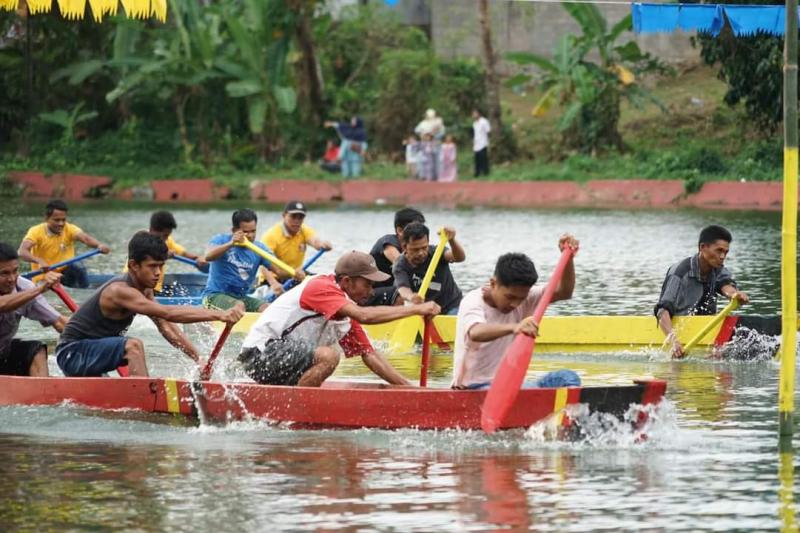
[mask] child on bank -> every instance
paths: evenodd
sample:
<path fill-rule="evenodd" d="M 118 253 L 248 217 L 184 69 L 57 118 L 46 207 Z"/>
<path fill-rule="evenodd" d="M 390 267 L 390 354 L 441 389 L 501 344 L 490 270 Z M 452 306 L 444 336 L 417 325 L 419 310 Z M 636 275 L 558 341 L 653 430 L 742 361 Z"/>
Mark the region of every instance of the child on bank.
<path fill-rule="evenodd" d="M 456 182 L 458 172 L 457 165 L 457 148 L 452 135 L 447 135 L 441 147 L 441 172 L 439 177 L 439 181 L 444 182 Z"/>
<path fill-rule="evenodd" d="M 405 149 L 405 159 L 407 176 L 411 179 L 417 179 L 419 176 L 419 168 L 420 144 L 414 135 L 409 135 L 403 142 Z"/>

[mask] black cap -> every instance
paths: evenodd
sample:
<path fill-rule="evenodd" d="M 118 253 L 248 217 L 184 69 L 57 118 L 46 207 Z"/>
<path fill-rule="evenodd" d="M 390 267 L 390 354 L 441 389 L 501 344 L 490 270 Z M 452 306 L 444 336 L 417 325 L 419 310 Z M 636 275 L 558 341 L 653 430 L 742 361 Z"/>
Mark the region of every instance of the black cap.
<path fill-rule="evenodd" d="M 288 213 L 290 214 L 295 213 L 306 214 L 307 212 L 306 207 L 304 203 L 299 201 L 291 201 L 286 204 L 284 209 L 284 213 Z"/>

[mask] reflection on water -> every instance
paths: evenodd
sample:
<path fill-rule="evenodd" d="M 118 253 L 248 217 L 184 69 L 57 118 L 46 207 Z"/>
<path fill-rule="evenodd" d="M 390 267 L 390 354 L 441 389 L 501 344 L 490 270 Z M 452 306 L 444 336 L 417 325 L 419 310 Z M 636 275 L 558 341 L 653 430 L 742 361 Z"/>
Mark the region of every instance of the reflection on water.
<path fill-rule="evenodd" d="M 567 443 L 541 440 L 532 432 L 518 431 L 486 436 L 479 432 L 357 431 L 304 431 L 254 422 L 208 427 L 178 417 L 100 412 L 72 407 L 0 408 L 0 530 L 123 528 L 137 530 L 313 530 L 482 531 L 495 529 L 549 531 L 631 530 L 796 530 L 793 456 L 786 450 L 775 457 L 777 365 L 771 361 L 740 363 L 695 358 L 675 363 L 656 351 L 619 354 L 534 354 L 531 375 L 566 367 L 576 370 L 587 385 L 626 384 L 641 376 L 667 379 L 669 401 L 657 415 L 645 441 L 611 430 L 590 442 Z M 667 267 L 695 249 L 698 229 L 712 222 L 728 226 L 735 235 L 729 265 L 755 302 L 748 312 L 778 312 L 778 279 L 779 215 L 696 212 L 497 211 L 427 211 L 431 225 L 453 224 L 466 249 L 469 261 L 452 269 L 462 289 L 474 288 L 488 279 L 497 255 L 514 249 L 531 254 L 544 280 L 557 260 L 556 240 L 561 232 L 570 231 L 583 241 L 577 260 L 578 284 L 574 300 L 552 306 L 556 314 L 649 314 Z M 146 224 L 151 207 L 116 206 L 113 210 L 81 207 L 70 211 L 77 224 L 111 244 L 116 253 L 92 259 L 92 269 L 113 270 L 121 267 L 126 238 Z M 312 210 L 308 222 L 340 249 L 366 248 L 381 234 L 391 230 L 390 210 Z M 179 209 L 177 239 L 190 249 L 201 250 L 210 235 L 227 230 L 233 205 L 220 209 Z M 142 319 L 129 332 L 144 339 L 154 374 L 189 377 L 196 369 L 161 338 L 151 323 Z M 40 215 L 24 205 L 7 207 L 0 221 L 2 239 L 16 243 Z M 224 348 L 215 376 L 226 381 L 245 378 L 234 361 L 243 338 L 234 335 Z M 435 354 L 429 372 L 430 386 L 448 386 L 453 361 L 448 354 Z M 343 361 L 336 378 L 375 379 L 358 359 Z M 408 378 L 418 379 L 419 355 L 397 355 L 390 359 Z M 207 354 L 218 334 L 202 326 L 191 326 L 191 336 Z M 277 220 L 278 212 L 258 206 L 261 231 Z M 318 270 L 330 271 L 338 254 L 323 255 Z M 21 334 L 42 336 L 40 327 L 26 323 Z M 53 344 L 56 336 L 46 331 L 43 337 Z"/>

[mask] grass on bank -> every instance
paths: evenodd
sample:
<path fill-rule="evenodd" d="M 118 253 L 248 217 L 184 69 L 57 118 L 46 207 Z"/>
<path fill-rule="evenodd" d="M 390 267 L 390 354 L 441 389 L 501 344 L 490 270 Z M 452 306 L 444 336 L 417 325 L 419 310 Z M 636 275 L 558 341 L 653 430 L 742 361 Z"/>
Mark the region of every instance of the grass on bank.
<path fill-rule="evenodd" d="M 646 84 L 667 109 L 666 114 L 654 105 L 641 109 L 623 106 L 620 128 L 627 147 L 625 152 L 592 156 L 561 153 L 557 128 L 558 110 L 551 110 L 544 118 L 534 118 L 530 113 L 537 94 L 518 94 L 504 90 L 503 103 L 507 118 L 515 132 L 522 156 L 517 161 L 493 165 L 490 181 L 570 180 L 582 182 L 594 179 L 683 179 L 690 193 L 709 180 L 765 181 L 781 179 L 782 142 L 779 136 L 763 137 L 752 129 L 741 109 L 728 107 L 722 103 L 726 85 L 717 79 L 715 69 L 696 65 L 682 68 L 675 77 L 660 77 L 647 80 Z M 182 163 L 180 143 L 174 131 L 160 131 L 134 121 L 124 128 L 95 139 L 68 141 L 41 141 L 27 157 L 0 152 L 0 174 L 8 170 L 40 170 L 46 172 L 68 172 L 111 176 L 117 189 L 145 184 L 154 179 L 213 177 L 219 184 L 229 186 L 236 197 L 246 197 L 250 181 L 275 179 L 340 180 L 340 176 L 323 171 L 315 162 L 284 161 L 269 165 L 254 164 L 246 146 L 231 146 L 225 163 L 206 168 L 199 164 Z M 381 180 L 405 178 L 405 165 L 379 158 L 367 162 L 363 178 Z M 459 146 L 459 180 L 472 180 L 471 145 Z"/>

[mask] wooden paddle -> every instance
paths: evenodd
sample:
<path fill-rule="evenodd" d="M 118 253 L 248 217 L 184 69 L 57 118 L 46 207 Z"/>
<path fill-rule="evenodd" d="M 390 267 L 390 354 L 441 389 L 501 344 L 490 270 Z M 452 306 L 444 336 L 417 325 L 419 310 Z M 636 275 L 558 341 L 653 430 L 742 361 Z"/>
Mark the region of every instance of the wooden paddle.
<path fill-rule="evenodd" d="M 71 258 L 57 263 L 48 267 L 46 269 L 40 269 L 23 274 L 23 277 L 30 279 L 44 273 L 45 271 L 49 271 L 76 263 L 93 256 L 102 252 L 98 249 L 95 249 Z"/>
<path fill-rule="evenodd" d="M 201 371 L 200 378 L 203 381 L 208 381 L 212 376 L 214 364 L 233 327 L 233 324 L 227 324 L 217 341 L 212 351 L 206 364 Z"/>
<path fill-rule="evenodd" d="M 724 319 L 733 311 L 738 308 L 738 298 L 734 297 L 729 302 L 718 315 L 717 315 L 699 332 L 687 343 L 684 346 L 684 353 L 688 353 L 690 349 L 694 348 L 701 339 L 713 329 L 719 326 Z"/>
<path fill-rule="evenodd" d="M 444 228 L 440 228 L 439 233 L 439 242 L 431 259 L 429 266 L 423 279 L 418 293 L 423 300 L 431 283 L 437 267 L 448 241 Z M 430 355 L 430 342 L 431 318 L 424 320 L 422 355 L 420 375 L 420 386 L 425 387 L 427 383 L 427 373 Z M 415 318 L 401 323 L 400 328 L 405 328 L 409 331 L 401 331 L 399 339 L 404 337 L 402 335 L 408 336 L 405 338 L 415 338 L 419 330 L 419 321 Z"/>
<path fill-rule="evenodd" d="M 78 310 L 78 306 L 75 301 L 71 298 L 64 288 L 60 284 L 52 286 L 51 289 L 52 291 L 57 294 L 70 311 L 74 313 Z M 127 366 L 121 366 L 117 368 L 118 374 L 122 377 L 129 377 L 129 371 Z"/>
<path fill-rule="evenodd" d="M 499 366 L 483 404 L 481 422 L 482 429 L 487 433 L 492 433 L 499 428 L 503 420 L 513 404 L 524 381 L 532 355 L 535 344 L 535 338 L 522 334 L 517 334 L 512 343 L 507 350 Z M 571 247 L 565 246 L 558 263 L 533 314 L 534 321 L 539 324 L 568 263 L 574 252 Z"/>
<path fill-rule="evenodd" d="M 320 249 L 302 266 L 302 270 L 305 271 L 317 261 L 327 250 L 323 249 Z M 292 279 L 288 279 L 282 284 L 284 291 L 288 290 L 293 287 L 297 280 Z M 279 296 L 273 293 L 266 300 L 271 303 Z"/>
<path fill-rule="evenodd" d="M 293 277 L 296 275 L 295 269 L 271 254 L 260 248 L 248 240 L 246 238 L 244 242 L 235 244 L 238 246 L 246 247 L 247 248 L 271 263 L 277 266 L 289 274 Z"/>

